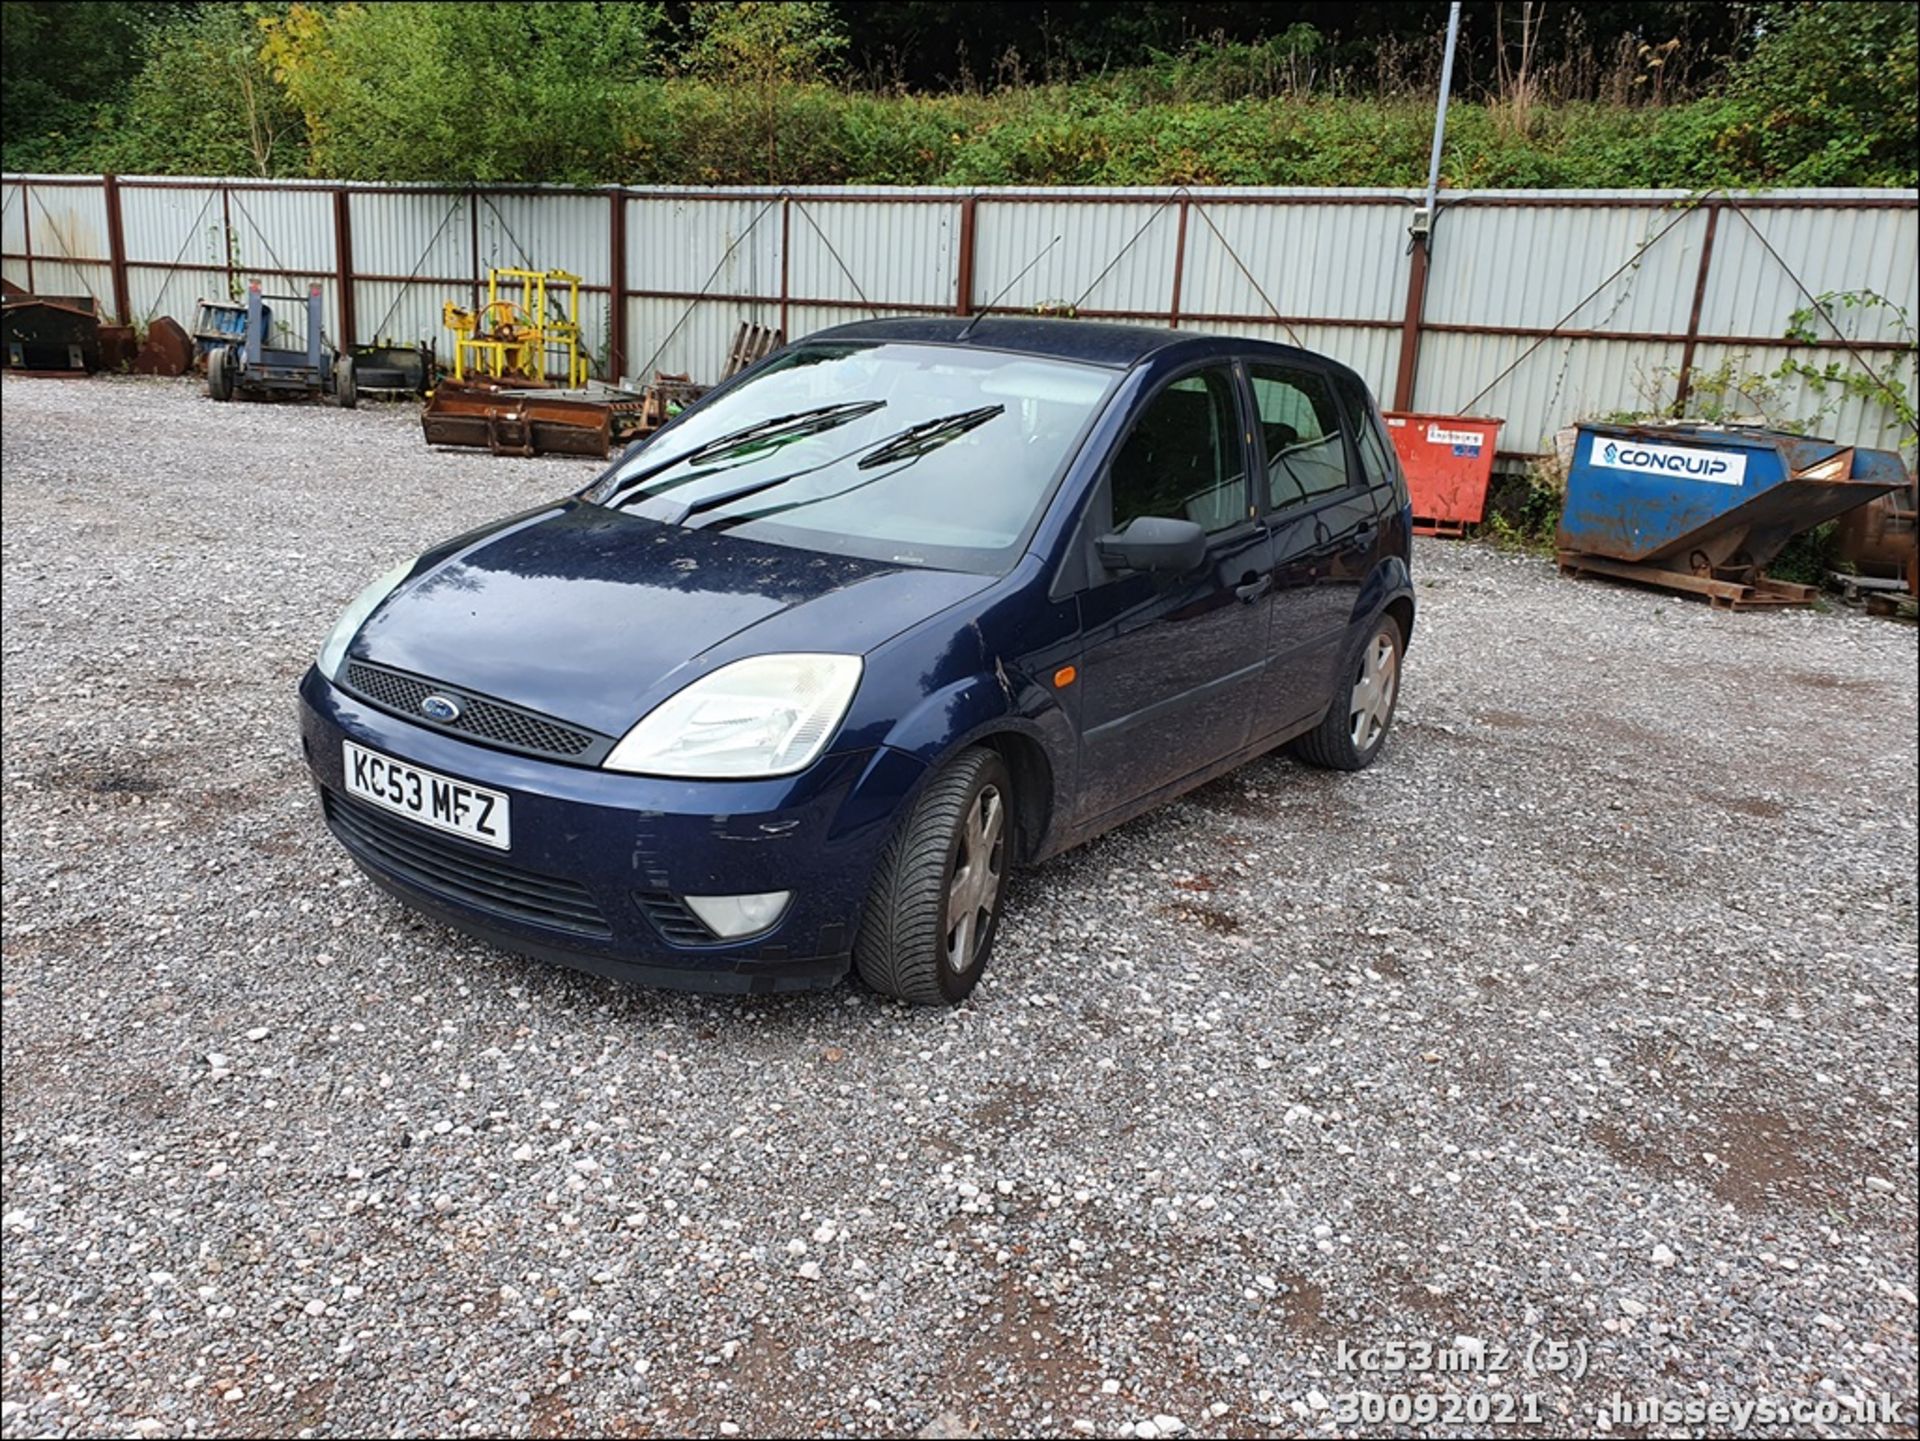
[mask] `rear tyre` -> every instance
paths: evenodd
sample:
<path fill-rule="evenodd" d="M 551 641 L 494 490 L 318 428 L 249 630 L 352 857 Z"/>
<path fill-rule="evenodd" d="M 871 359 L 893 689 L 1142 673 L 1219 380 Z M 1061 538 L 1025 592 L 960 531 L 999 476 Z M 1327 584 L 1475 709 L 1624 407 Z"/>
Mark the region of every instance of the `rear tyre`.
<path fill-rule="evenodd" d="M 965 999 L 978 983 L 990 953 L 1013 851 L 1011 778 L 1003 759 L 991 749 L 976 747 L 963 752 L 931 781 L 883 853 L 855 942 L 854 961 L 861 978 L 876 991 L 919 1005 L 953 1005 Z"/>
<path fill-rule="evenodd" d="M 1400 669 L 1405 639 L 1398 619 L 1385 612 L 1367 629 L 1365 642 L 1351 655 L 1342 673 L 1345 679 L 1318 727 L 1292 742 L 1291 751 L 1305 763 L 1332 770 L 1359 771 L 1372 763 L 1384 745 L 1397 704 Z"/>
<path fill-rule="evenodd" d="M 207 389 L 209 397 L 216 401 L 224 402 L 232 399 L 237 361 L 231 347 L 219 346 L 209 351 L 207 363 Z"/>
<path fill-rule="evenodd" d="M 352 357 L 343 355 L 336 359 L 333 369 L 335 401 L 339 408 L 350 410 L 357 407 L 357 379 L 355 363 Z"/>

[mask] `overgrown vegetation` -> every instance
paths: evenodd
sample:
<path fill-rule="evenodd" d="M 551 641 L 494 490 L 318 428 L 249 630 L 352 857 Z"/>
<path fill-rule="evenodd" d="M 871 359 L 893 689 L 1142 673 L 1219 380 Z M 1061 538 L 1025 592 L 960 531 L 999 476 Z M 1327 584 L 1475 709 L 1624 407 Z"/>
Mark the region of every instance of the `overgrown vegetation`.
<path fill-rule="evenodd" d="M 34 4 L 6 4 L 4 160 L 7 169 L 286 175 L 455 182 L 682 183 L 1409 185 L 1424 176 L 1443 3 L 1345 9 L 1331 4 L 1082 6 L 915 4 Z M 1451 186 L 1913 185 L 1919 181 L 1915 7 L 1895 0 L 1788 4 L 1470 5 L 1444 172 Z"/>
<path fill-rule="evenodd" d="M 1565 498 L 1565 472 L 1557 457 L 1546 457 L 1520 473 L 1497 473 L 1490 485 L 1483 534 L 1504 549 L 1551 554 Z"/>

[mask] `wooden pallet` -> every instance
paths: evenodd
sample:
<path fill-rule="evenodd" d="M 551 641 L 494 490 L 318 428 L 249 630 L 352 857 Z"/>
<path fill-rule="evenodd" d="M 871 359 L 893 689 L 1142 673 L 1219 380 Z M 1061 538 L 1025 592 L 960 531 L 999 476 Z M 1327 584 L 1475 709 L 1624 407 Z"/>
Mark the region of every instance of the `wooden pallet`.
<path fill-rule="evenodd" d="M 1869 615 L 1896 617 L 1908 620 L 1920 620 L 1920 598 L 1911 594 L 1876 591 L 1867 593 L 1865 607 Z"/>
<path fill-rule="evenodd" d="M 722 379 L 728 379 L 784 345 L 784 336 L 781 331 L 751 322 L 742 322 L 733 340 Z"/>
<path fill-rule="evenodd" d="M 656 371 L 653 380 L 645 389 L 637 423 L 632 431 L 636 435 L 647 435 L 665 425 L 673 414 L 671 406 L 676 403 L 683 406 L 698 398 L 707 388 L 694 383 L 689 374 L 670 374 Z"/>
<path fill-rule="evenodd" d="M 1625 562 L 1562 549 L 1557 556 L 1560 572 L 1566 576 L 1598 575 L 1705 597 L 1715 606 L 1741 610 L 1812 604 L 1820 595 L 1818 587 L 1773 580 L 1760 575 L 1747 582 L 1663 569 L 1654 565 Z"/>

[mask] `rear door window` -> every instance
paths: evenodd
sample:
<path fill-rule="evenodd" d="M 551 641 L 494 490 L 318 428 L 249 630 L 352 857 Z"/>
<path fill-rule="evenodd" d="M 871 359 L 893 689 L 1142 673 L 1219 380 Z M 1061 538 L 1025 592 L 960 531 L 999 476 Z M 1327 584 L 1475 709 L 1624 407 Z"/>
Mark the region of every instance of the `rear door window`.
<path fill-rule="evenodd" d="M 1267 504 L 1276 511 L 1311 503 L 1346 490 L 1350 482 L 1343 420 L 1326 376 L 1312 369 L 1273 364 L 1252 364 L 1249 371 L 1256 412 L 1265 446 Z"/>

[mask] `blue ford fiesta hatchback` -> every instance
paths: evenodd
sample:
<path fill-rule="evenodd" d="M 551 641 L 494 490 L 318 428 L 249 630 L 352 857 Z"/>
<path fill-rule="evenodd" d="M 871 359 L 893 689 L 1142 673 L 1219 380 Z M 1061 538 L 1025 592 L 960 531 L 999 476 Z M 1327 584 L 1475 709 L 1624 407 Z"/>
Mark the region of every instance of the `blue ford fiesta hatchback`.
<path fill-rule="evenodd" d="M 502 946 L 646 984 L 765 993 L 833 982 L 853 966 L 875 989 L 919 1003 L 959 1002 L 988 962 L 1009 868 L 1068 848 L 1283 742 L 1312 764 L 1353 771 L 1374 761 L 1387 737 L 1413 614 L 1408 497 L 1380 419 L 1359 377 L 1320 355 L 1260 342 L 1066 320 L 882 321 L 816 333 L 717 389 L 574 496 L 448 541 L 379 578 L 343 614 L 301 687 L 303 742 L 330 828 L 368 875 L 413 907 Z"/>

